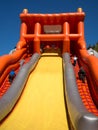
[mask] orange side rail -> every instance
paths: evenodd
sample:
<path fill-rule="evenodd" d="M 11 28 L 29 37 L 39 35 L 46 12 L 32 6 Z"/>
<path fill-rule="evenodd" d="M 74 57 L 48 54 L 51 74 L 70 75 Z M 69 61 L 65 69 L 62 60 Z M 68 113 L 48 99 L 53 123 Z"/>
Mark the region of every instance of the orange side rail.
<path fill-rule="evenodd" d="M 94 100 L 94 102 L 98 108 L 98 58 L 97 58 L 94 56 L 88 54 L 87 50 L 85 50 L 81 49 L 80 51 L 79 49 L 79 54 L 77 54 L 81 56 L 79 56 L 80 58 L 80 62 L 81 66 L 83 66 L 87 73 L 87 76 L 90 84 L 89 85 L 90 88 L 89 88 L 91 92 L 93 100 Z"/>
<path fill-rule="evenodd" d="M 25 47 L 24 49 L 20 50 L 18 50 L 12 54 L 7 55 L 3 56 L 0 57 L 0 64 L 1 62 L 0 67 L 0 76 L 1 76 L 5 69 L 8 65 L 13 64 L 19 60 L 20 58 L 21 60 L 21 58 L 26 51 Z"/>
<path fill-rule="evenodd" d="M 22 48 L 24 49 L 16 50 L 17 51 L 12 54 L 10 54 L 3 56 L 1 56 L 0 59 L 1 64 L 0 65 L 0 85 L 1 85 L 8 74 L 12 69 L 16 69 L 15 70 L 20 66 L 19 61 L 21 59 L 26 57 L 27 56 L 26 52 L 26 48 Z"/>

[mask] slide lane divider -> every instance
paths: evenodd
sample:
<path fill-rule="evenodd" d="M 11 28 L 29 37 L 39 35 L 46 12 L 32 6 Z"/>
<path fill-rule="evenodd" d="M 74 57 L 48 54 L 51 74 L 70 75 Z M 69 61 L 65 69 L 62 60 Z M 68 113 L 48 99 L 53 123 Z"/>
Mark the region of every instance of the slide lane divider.
<path fill-rule="evenodd" d="M 98 130 L 98 117 L 94 115 L 95 114 L 89 112 L 85 107 L 83 103 L 79 93 L 77 84 L 76 83 L 76 79 L 74 69 L 72 64 L 70 60 L 70 54 L 68 53 L 64 53 L 63 56 L 63 62 L 64 76 L 65 92 L 65 96 L 67 104 L 68 112 L 71 122 L 75 130 Z"/>
<path fill-rule="evenodd" d="M 33 70 L 37 64 L 39 60 L 40 56 L 40 54 L 36 53 L 34 54 L 32 55 L 34 56 L 32 56 L 30 61 L 24 65 L 23 66 L 17 75 L 13 82 L 11 86 L 5 94 L 1 97 L 0 102 L 0 121 L 2 121 L 11 111 L 15 105 L 19 98 L 22 93 L 23 90 L 30 74 Z"/>

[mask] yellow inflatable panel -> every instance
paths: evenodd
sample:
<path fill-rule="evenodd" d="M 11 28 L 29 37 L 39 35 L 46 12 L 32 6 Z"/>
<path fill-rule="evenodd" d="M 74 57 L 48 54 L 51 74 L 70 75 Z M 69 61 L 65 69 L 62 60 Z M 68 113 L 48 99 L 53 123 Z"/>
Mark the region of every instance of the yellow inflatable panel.
<path fill-rule="evenodd" d="M 64 101 L 63 82 L 62 58 L 57 55 L 58 54 L 52 53 L 51 54 L 45 53 L 40 59 L 34 71 L 33 70 L 29 77 L 26 85 L 21 97 L 17 103 L 13 110 L 9 115 L 0 125 L 0 130 L 68 130 L 68 126 L 66 114 L 66 110 Z"/>

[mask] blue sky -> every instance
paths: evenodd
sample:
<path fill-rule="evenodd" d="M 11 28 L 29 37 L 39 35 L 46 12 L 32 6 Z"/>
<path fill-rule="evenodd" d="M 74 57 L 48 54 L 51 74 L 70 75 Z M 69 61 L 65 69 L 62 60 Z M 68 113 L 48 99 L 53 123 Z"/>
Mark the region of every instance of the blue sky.
<path fill-rule="evenodd" d="M 20 27 L 20 20 L 19 15 L 25 7 L 26 8 L 28 9 L 30 13 L 61 13 L 72 12 L 76 12 L 78 7 L 82 7 L 83 10 L 86 14 L 85 21 L 85 36 L 87 47 L 90 43 L 92 45 L 98 42 L 98 4 L 98 0 L 0 0 L 0 56 L 6 54 L 8 54 L 10 50 L 14 48 L 17 43 L 19 39 Z"/>

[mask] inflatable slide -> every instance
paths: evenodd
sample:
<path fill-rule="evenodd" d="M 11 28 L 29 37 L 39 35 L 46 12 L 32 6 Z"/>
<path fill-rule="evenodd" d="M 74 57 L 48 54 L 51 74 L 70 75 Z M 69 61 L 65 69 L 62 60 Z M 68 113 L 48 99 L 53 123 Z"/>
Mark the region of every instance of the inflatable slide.
<path fill-rule="evenodd" d="M 20 37 L 19 41 L 14 49 L 8 54 L 0 57 L 0 130 L 50 130 L 97 130 L 98 128 L 98 64 L 98 58 L 93 55 L 94 54 L 89 54 L 86 48 L 86 44 L 84 34 L 84 22 L 85 14 L 80 7 L 77 11 L 73 13 L 47 14 L 37 14 L 29 13 L 27 9 L 24 9 L 20 16 L 21 22 L 20 33 Z"/>

